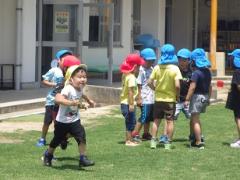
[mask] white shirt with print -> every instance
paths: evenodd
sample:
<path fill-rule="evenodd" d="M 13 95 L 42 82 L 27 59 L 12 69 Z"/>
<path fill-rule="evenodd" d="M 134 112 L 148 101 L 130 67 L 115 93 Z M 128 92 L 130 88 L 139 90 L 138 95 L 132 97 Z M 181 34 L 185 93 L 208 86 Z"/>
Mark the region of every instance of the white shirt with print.
<path fill-rule="evenodd" d="M 80 116 L 78 106 L 67 106 L 60 104 L 58 113 L 56 119 L 56 121 L 63 123 L 71 123 L 76 121 L 80 119 Z M 79 91 L 75 89 L 72 85 L 66 85 L 61 92 L 62 95 L 66 96 L 68 100 L 80 100 L 83 94 L 82 91 Z"/>
<path fill-rule="evenodd" d="M 146 68 L 142 66 L 140 66 L 138 78 L 137 76 L 137 84 L 140 84 L 142 86 L 141 90 L 142 104 L 154 104 L 154 91 L 148 86 L 147 82 L 151 74 L 153 69 L 152 67 L 150 68 Z"/>

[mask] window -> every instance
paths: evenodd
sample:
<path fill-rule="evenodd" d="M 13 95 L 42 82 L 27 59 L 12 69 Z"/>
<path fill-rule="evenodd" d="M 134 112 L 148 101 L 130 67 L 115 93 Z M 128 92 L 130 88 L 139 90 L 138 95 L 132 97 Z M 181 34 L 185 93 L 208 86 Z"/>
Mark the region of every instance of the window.
<path fill-rule="evenodd" d="M 141 1 L 137 0 L 133 0 L 133 39 L 135 39 L 140 33 L 141 35 Z"/>
<path fill-rule="evenodd" d="M 107 34 L 108 28 L 108 23 L 110 16 L 110 12 L 109 8 L 105 7 L 103 9 L 100 5 L 99 7 L 90 7 L 89 24 L 89 46 L 106 46 L 107 44 L 107 39 L 108 32 Z M 114 46 L 120 46 L 121 44 L 121 11 L 122 5 L 121 7 L 122 1 L 120 0 L 90 0 L 91 3 L 105 3 L 103 4 L 113 3 L 114 5 L 114 30 L 113 36 Z"/>

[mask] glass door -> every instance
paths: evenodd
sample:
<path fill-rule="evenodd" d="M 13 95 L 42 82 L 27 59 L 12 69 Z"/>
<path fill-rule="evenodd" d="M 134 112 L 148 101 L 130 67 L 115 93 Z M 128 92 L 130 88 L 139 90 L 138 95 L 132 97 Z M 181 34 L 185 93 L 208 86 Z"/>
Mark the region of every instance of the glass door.
<path fill-rule="evenodd" d="M 38 6 L 38 24 L 37 31 L 38 38 L 37 36 L 38 44 L 37 42 L 38 47 L 37 52 L 37 73 L 38 81 L 41 82 L 41 75 L 47 72 L 50 68 L 51 61 L 55 58 L 55 54 L 58 50 L 63 49 L 68 49 L 72 51 L 76 55 L 80 57 L 81 55 L 82 40 L 81 33 L 82 32 L 81 27 L 82 17 L 81 10 L 83 7 L 82 1 L 76 0 L 71 0 L 67 1 L 61 0 L 40 0 Z"/>

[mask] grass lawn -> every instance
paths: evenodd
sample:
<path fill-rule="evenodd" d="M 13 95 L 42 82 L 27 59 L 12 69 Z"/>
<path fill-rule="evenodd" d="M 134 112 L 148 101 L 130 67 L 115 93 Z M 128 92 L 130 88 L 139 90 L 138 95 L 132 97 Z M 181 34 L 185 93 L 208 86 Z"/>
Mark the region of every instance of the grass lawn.
<path fill-rule="evenodd" d="M 207 113 L 201 116 L 203 131 L 207 147 L 203 150 L 192 149 L 188 147 L 188 140 L 189 130 L 188 121 L 181 115 L 176 124 L 173 146 L 173 150 L 164 150 L 162 146 L 154 150 L 149 148 L 150 142 L 146 141 L 137 147 L 126 147 L 123 143 L 125 133 L 124 128 L 124 122 L 119 110 L 113 110 L 112 115 L 98 117 L 99 126 L 86 126 L 88 149 L 88 157 L 96 162 L 95 166 L 86 168 L 83 170 L 78 170 L 78 150 L 75 142 L 72 138 L 66 152 L 57 147 L 55 155 L 58 161 L 53 162 L 53 167 L 43 167 L 41 159 L 41 155 L 47 147 L 39 148 L 34 145 L 41 132 L 33 131 L 24 132 L 20 131 L 13 133 L 0 133 L 0 137 L 22 140 L 24 141 L 20 143 L 0 144 L 0 178 L 5 180 L 14 179 L 22 180 L 31 179 L 55 179 L 59 180 L 64 179 L 86 179 L 90 180 L 95 179 L 145 179 L 143 180 L 162 179 L 239 179 L 240 160 L 240 149 L 230 149 L 229 144 L 237 135 L 232 112 L 225 109 L 223 105 L 214 105 L 209 107 Z M 24 117 L 25 121 L 38 121 L 43 118 L 40 116 L 32 116 Z M 48 143 L 50 140 L 53 133 L 48 133 Z M 14 121 L 20 121 L 24 118 L 19 119 L 17 117 Z"/>

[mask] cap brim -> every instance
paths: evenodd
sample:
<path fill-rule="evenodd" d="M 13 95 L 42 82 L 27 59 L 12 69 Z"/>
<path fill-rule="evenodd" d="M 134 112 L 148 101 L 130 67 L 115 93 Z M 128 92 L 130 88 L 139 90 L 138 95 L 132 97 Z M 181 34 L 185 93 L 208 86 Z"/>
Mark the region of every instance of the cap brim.
<path fill-rule="evenodd" d="M 133 71 L 136 66 L 137 65 L 135 65 L 131 67 L 127 66 L 123 64 L 120 66 L 120 71 L 123 73 L 129 73 Z"/>

